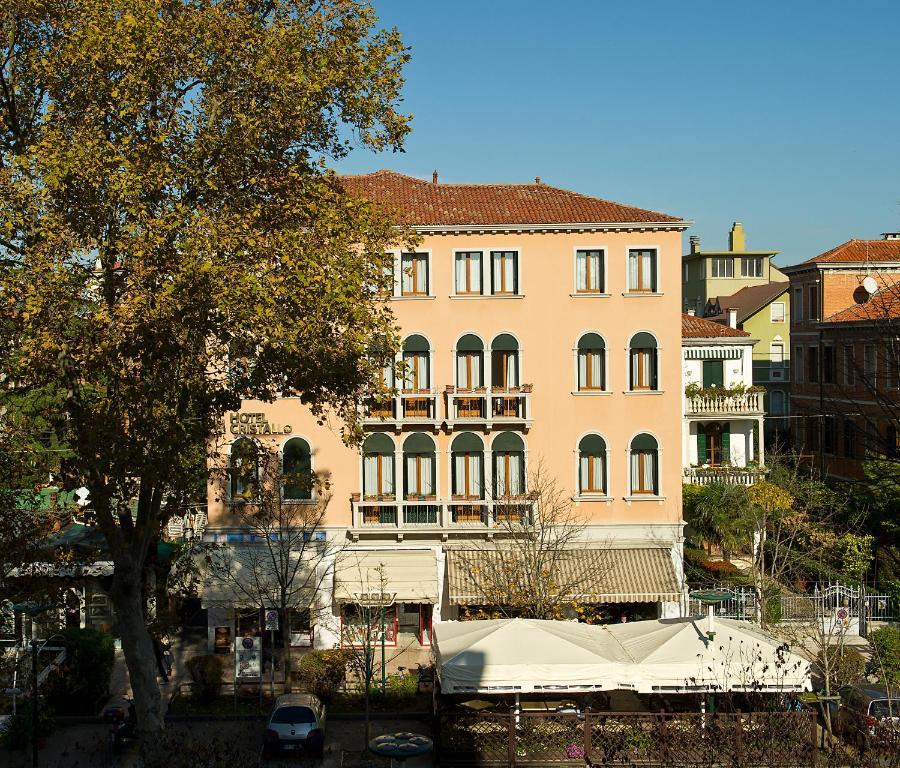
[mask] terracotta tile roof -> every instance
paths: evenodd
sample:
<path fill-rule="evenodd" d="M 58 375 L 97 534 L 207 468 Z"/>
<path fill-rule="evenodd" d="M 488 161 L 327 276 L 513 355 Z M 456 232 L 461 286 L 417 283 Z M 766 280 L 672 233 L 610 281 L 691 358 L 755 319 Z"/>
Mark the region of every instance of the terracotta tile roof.
<path fill-rule="evenodd" d="M 373 173 L 341 177 L 347 190 L 391 209 L 403 224 L 429 226 L 483 226 L 513 224 L 665 223 L 676 223 L 684 221 L 677 217 L 601 199 L 544 184 L 437 184 L 388 170 L 380 170 Z"/>
<path fill-rule="evenodd" d="M 900 239 L 861 240 L 857 239 L 852 239 L 847 242 L 794 266 L 823 263 L 860 262 L 900 262 Z"/>
<path fill-rule="evenodd" d="M 783 294 L 789 287 L 789 281 L 782 281 L 746 287 L 729 296 L 719 296 L 712 301 L 717 304 L 722 312 L 712 315 L 706 315 L 706 319 L 717 320 L 726 320 L 727 316 L 725 310 L 729 308 L 737 309 L 737 322 L 742 323 L 751 316 Z"/>
<path fill-rule="evenodd" d="M 838 312 L 824 320 L 825 323 L 835 323 L 864 321 L 895 320 L 900 319 L 900 285 L 891 285 L 872 295 L 867 302 L 854 305 Z"/>
<path fill-rule="evenodd" d="M 734 329 L 729 326 L 703 318 L 697 317 L 682 313 L 682 338 L 708 338 L 731 337 L 749 337 L 750 334 L 742 330 Z"/>

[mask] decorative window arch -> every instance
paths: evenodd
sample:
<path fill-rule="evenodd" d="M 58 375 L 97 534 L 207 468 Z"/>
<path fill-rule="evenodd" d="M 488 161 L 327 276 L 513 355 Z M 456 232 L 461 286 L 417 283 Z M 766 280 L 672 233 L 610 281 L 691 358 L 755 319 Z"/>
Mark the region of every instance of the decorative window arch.
<path fill-rule="evenodd" d="M 642 433 L 635 436 L 631 441 L 629 451 L 629 486 L 631 495 L 659 495 L 659 446 L 655 437 L 646 433 Z"/>
<path fill-rule="evenodd" d="M 629 390 L 634 391 L 654 391 L 658 389 L 658 344 L 654 335 L 644 330 L 633 335 L 629 343 Z"/>
<path fill-rule="evenodd" d="M 521 436 L 512 432 L 503 432 L 496 435 L 491 444 L 492 452 L 492 462 L 493 492 L 494 498 L 499 499 L 506 497 L 520 496 L 526 493 L 527 487 L 525 455 L 525 445 Z"/>
<path fill-rule="evenodd" d="M 436 448 L 433 438 L 422 432 L 410 434 L 403 443 L 404 475 L 404 498 L 427 498 L 436 496 Z"/>
<path fill-rule="evenodd" d="M 581 392 L 602 391 L 606 390 L 606 345 L 602 336 L 595 332 L 586 332 L 577 341 L 576 365 L 577 389 Z"/>
<path fill-rule="evenodd" d="M 484 344 L 480 337 L 472 333 L 467 333 L 458 339 L 456 343 L 456 386 L 458 390 L 467 391 L 484 386 Z"/>
<path fill-rule="evenodd" d="M 521 365 L 520 346 L 517 338 L 512 333 L 504 332 L 495 336 L 491 343 L 491 381 L 493 389 L 507 390 L 511 388 L 519 386 L 521 379 Z"/>
<path fill-rule="evenodd" d="M 451 491 L 454 499 L 484 499 L 484 444 L 482 438 L 473 432 L 464 432 L 455 436 L 451 444 Z"/>
<path fill-rule="evenodd" d="M 232 500 L 251 500 L 255 498 L 259 489 L 259 446 L 252 440 L 244 436 L 235 440 L 231 445 L 229 465 L 230 483 L 230 496 Z"/>
<path fill-rule="evenodd" d="M 578 489 L 579 495 L 607 495 L 607 446 L 603 437 L 595 433 L 591 433 L 582 437 L 578 445 L 578 472 L 579 482 Z"/>
<path fill-rule="evenodd" d="M 312 499 L 314 484 L 314 478 L 312 470 L 312 456 L 310 446 L 306 439 L 299 437 L 293 437 L 286 441 L 282 449 L 282 484 L 283 498 L 287 500 L 308 500 Z"/>
<path fill-rule="evenodd" d="M 395 473 L 394 465 L 395 447 L 393 440 L 387 435 L 383 433 L 373 433 L 368 436 L 363 443 L 362 449 L 363 471 L 363 497 L 369 499 L 383 497 L 394 497 L 395 493 L 394 483 Z"/>

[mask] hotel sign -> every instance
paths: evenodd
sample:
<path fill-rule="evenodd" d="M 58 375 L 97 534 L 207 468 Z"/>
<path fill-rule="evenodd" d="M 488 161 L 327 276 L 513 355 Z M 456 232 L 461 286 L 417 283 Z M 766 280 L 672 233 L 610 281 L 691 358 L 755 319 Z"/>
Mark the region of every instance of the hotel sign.
<path fill-rule="evenodd" d="M 230 415 L 230 432 L 234 435 L 287 435 L 292 433 L 292 425 L 273 423 L 269 422 L 265 414 L 261 413 L 238 413 Z"/>

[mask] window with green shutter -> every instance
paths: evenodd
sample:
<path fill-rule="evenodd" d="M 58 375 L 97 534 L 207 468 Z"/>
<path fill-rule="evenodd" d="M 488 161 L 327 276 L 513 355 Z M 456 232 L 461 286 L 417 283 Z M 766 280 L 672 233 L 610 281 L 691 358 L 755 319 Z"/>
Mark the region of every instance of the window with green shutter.
<path fill-rule="evenodd" d="M 722 360 L 703 360 L 703 387 L 724 387 L 724 372 Z"/>
<path fill-rule="evenodd" d="M 722 462 L 730 463 L 731 460 L 730 455 L 730 432 L 728 429 L 724 429 L 721 434 L 722 444 Z"/>
<path fill-rule="evenodd" d="M 707 447 L 706 434 L 703 427 L 699 427 L 697 435 L 697 455 L 699 464 L 703 464 L 707 462 Z"/>

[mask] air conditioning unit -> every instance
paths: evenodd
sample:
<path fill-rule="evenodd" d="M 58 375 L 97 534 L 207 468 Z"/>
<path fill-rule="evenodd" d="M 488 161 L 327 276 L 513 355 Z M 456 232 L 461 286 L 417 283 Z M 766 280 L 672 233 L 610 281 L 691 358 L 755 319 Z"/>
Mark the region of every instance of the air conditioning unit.
<path fill-rule="evenodd" d="M 770 369 L 770 380 L 775 381 L 780 381 L 784 380 L 784 371 L 781 369 Z"/>

